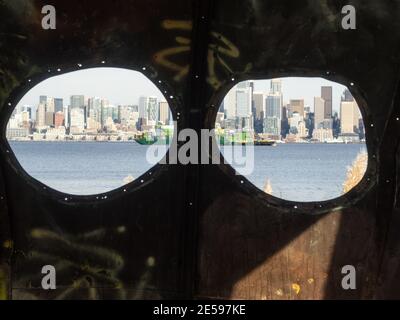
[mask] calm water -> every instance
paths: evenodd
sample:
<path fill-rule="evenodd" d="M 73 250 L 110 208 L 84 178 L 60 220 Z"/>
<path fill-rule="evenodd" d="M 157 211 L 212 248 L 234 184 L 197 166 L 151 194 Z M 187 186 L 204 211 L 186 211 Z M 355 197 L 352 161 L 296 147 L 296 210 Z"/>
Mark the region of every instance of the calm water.
<path fill-rule="evenodd" d="M 106 192 L 124 185 L 123 180 L 129 175 L 136 178 L 152 167 L 146 160 L 146 147 L 133 142 L 10 142 L 11 147 L 25 170 L 36 179 L 55 189 L 72 194 L 94 194 Z M 270 180 L 273 195 L 281 198 L 298 201 L 326 200 L 339 196 L 342 192 L 342 185 L 346 176 L 347 167 L 351 165 L 359 152 L 366 149 L 364 144 L 281 144 L 275 147 L 259 146 L 254 148 L 255 161 L 254 172 L 246 177 L 259 188 L 264 189 L 266 179 Z"/>

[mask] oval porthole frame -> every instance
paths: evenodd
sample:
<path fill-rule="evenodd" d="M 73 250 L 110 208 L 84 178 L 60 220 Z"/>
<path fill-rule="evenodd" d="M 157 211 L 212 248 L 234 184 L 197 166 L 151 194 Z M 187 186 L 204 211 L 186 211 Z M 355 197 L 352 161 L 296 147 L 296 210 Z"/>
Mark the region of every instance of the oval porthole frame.
<path fill-rule="evenodd" d="M 231 75 L 227 81 L 213 94 L 207 106 L 207 114 L 204 125 L 206 129 L 214 129 L 217 115 L 220 105 L 227 94 L 234 86 L 243 81 L 258 80 L 269 80 L 275 78 L 302 77 L 303 78 L 320 78 L 340 84 L 346 87 L 350 91 L 357 103 L 364 123 L 366 144 L 368 159 L 367 167 L 363 177 L 356 186 L 344 194 L 331 199 L 320 201 L 296 201 L 288 200 L 274 196 L 265 192 L 256 186 L 244 176 L 236 174 L 236 171 L 230 163 L 226 161 L 219 149 L 220 161 L 219 167 L 228 178 L 244 193 L 262 202 L 267 206 L 286 212 L 312 215 L 323 214 L 329 212 L 338 211 L 350 207 L 363 198 L 377 183 L 377 156 L 378 146 L 373 133 L 375 129 L 365 96 L 356 83 L 345 78 L 330 71 L 304 71 L 294 70 L 291 72 L 285 72 L 279 71 L 267 73 L 251 73 Z"/>
<path fill-rule="evenodd" d="M 139 67 L 135 66 L 119 65 L 114 64 L 108 65 L 104 59 L 98 63 L 89 64 L 84 66 L 80 62 L 76 63 L 49 69 L 45 72 L 39 73 L 31 77 L 27 78 L 17 87 L 13 90 L 0 112 L 0 148 L 5 160 L 16 173 L 38 192 L 68 204 L 92 203 L 104 200 L 109 200 L 117 198 L 133 192 L 147 185 L 153 181 L 167 169 L 167 166 L 161 164 L 162 160 L 147 170 L 134 180 L 117 188 L 101 193 L 85 195 L 71 194 L 53 188 L 40 181 L 29 174 L 23 167 L 18 160 L 11 147 L 6 136 L 6 128 L 12 113 L 19 102 L 24 96 L 29 91 L 42 82 L 56 76 L 83 70 L 102 68 L 111 68 L 120 69 L 138 72 L 151 82 L 161 93 L 167 102 L 173 118 L 174 126 L 174 131 L 172 141 L 174 141 L 178 131 L 180 120 L 177 115 L 182 113 L 182 101 L 169 84 L 167 80 L 157 78 L 157 72 L 150 66 L 143 66 Z M 163 158 L 164 159 L 169 156 L 170 146 Z"/>

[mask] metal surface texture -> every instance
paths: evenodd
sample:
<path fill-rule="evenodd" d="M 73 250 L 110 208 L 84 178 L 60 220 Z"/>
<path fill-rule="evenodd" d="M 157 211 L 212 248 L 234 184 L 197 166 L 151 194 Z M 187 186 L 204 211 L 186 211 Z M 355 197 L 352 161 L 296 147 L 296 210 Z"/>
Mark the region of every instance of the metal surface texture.
<path fill-rule="evenodd" d="M 399 213 L 400 128 L 399 87 L 400 1 L 351 1 L 357 8 L 357 30 L 345 31 L 340 28 L 341 8 L 348 2 L 340 1 L 237 0 L 197 1 L 176 0 L 54 1 L 0 1 L 0 213 L 0 281 L 6 284 L 0 291 L 1 299 L 142 299 L 163 298 L 316 299 L 367 299 L 400 298 L 400 222 Z M 66 202 L 64 194 L 46 187 L 24 173 L 5 139 L 5 127 L 13 108 L 22 96 L 37 83 L 54 75 L 79 69 L 105 66 L 140 70 L 161 89 L 174 98 L 168 100 L 175 118 L 179 112 L 178 128 L 212 128 L 220 102 L 233 84 L 246 79 L 265 79 L 284 76 L 319 76 L 348 86 L 359 103 L 366 128 L 369 163 L 366 175 L 358 186 L 342 197 L 319 203 L 295 203 L 270 196 L 255 187 L 243 177 L 236 176 L 229 165 L 157 165 L 125 188 L 109 192 L 105 200 L 90 196 L 73 196 Z M 41 266 L 51 262 L 57 266 L 57 290 L 45 291 L 40 288 Z M 57 29 L 45 33 L 41 27 L 41 7 L 52 3 L 57 9 Z M 341 289 L 341 267 L 349 264 L 357 267 L 357 290 Z"/>

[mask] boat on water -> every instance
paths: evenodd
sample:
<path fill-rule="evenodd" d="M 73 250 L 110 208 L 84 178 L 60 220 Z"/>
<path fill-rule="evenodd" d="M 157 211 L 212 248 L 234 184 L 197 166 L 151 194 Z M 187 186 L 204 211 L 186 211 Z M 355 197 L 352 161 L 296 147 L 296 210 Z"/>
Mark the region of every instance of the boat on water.
<path fill-rule="evenodd" d="M 151 145 L 157 142 L 158 140 L 157 136 L 151 135 L 141 135 L 134 138 L 134 140 L 138 143 L 142 145 Z"/>
<path fill-rule="evenodd" d="M 254 145 L 257 146 L 276 146 L 276 141 L 272 140 L 254 140 Z"/>

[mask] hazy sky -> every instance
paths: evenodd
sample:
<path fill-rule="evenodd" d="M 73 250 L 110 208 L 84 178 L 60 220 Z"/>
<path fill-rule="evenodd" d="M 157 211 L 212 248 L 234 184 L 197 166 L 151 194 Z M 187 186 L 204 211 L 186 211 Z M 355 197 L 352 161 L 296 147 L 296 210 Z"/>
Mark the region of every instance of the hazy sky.
<path fill-rule="evenodd" d="M 333 110 L 339 112 L 341 96 L 346 87 L 340 84 L 320 78 L 282 78 L 282 90 L 284 103 L 289 103 L 289 99 L 304 99 L 305 106 L 310 106 L 313 112 L 314 106 L 314 97 L 321 97 L 321 86 L 332 86 L 332 102 Z M 255 91 L 261 91 L 268 93 L 270 89 L 270 80 L 259 80 L 255 82 Z"/>
<path fill-rule="evenodd" d="M 40 94 L 58 98 L 63 98 L 65 106 L 69 104 L 71 95 L 85 95 L 85 97 L 98 97 L 107 98 L 111 104 L 118 105 L 137 104 L 140 95 L 156 96 L 164 102 L 165 99 L 157 87 L 141 73 L 132 70 L 113 68 L 92 68 L 64 74 L 50 78 L 40 83 L 30 90 L 21 100 L 19 105 L 30 105 L 37 106 Z"/>
<path fill-rule="evenodd" d="M 68 105 L 70 100 L 70 95 L 77 95 L 81 94 L 87 97 L 97 96 L 109 99 L 110 103 L 114 105 L 125 104 L 137 104 L 139 96 L 144 95 L 149 95 L 158 96 L 159 99 L 165 100 L 162 94 L 154 84 L 139 72 L 125 69 L 111 68 L 96 68 L 94 69 L 87 69 L 60 75 L 46 80 L 32 88 L 20 101 L 18 105 L 32 105 L 36 107 L 39 102 L 39 95 L 45 95 L 64 99 L 64 105 Z M 310 106 L 313 111 L 313 100 L 314 96 L 321 96 L 320 87 L 323 85 L 331 85 L 333 88 L 333 109 L 339 111 L 340 98 L 345 88 L 344 86 L 326 80 L 321 78 L 282 78 L 282 90 L 285 103 L 292 99 L 304 98 L 306 106 Z M 259 80 L 255 82 L 255 90 L 260 91 L 269 92 L 270 84 L 270 80 Z"/>

